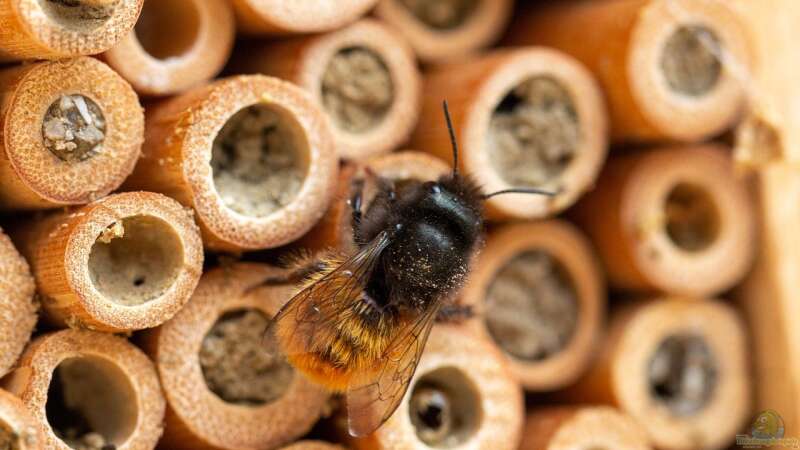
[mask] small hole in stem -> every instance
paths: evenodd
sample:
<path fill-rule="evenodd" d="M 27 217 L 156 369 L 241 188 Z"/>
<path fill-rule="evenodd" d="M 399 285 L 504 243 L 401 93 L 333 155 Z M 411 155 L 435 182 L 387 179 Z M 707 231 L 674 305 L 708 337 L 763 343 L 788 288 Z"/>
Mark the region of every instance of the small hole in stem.
<path fill-rule="evenodd" d="M 495 171 L 511 187 L 534 187 L 556 189 L 560 185 L 559 178 L 576 156 L 581 139 L 581 131 L 576 108 L 571 95 L 559 81 L 549 76 L 535 76 L 519 84 L 510 91 L 495 108 L 490 120 L 486 146 L 490 161 Z"/>
<path fill-rule="evenodd" d="M 482 414 L 477 392 L 469 379 L 458 369 L 451 367 L 444 367 L 426 374 L 419 379 L 412 388 L 409 407 L 410 418 L 419 439 L 427 445 L 437 448 L 448 448 L 457 446 L 467 441 L 472 434 L 478 429 Z"/>
<path fill-rule="evenodd" d="M 381 123 L 390 109 L 394 99 L 394 87 L 390 72 L 380 55 L 364 47 L 350 47 L 338 51 L 331 59 L 324 73 L 321 85 L 323 105 L 337 126 L 349 132 L 358 133 L 368 131 Z"/>
<path fill-rule="evenodd" d="M 669 336 L 662 341 L 648 363 L 648 374 L 651 394 L 653 398 L 665 405 L 676 416 L 687 416 L 692 415 L 703 409 L 709 402 L 713 394 L 717 381 L 718 365 L 704 338 L 694 335 L 687 334 Z"/>
<path fill-rule="evenodd" d="M 155 58 L 163 60 L 179 57 L 190 51 L 195 44 L 200 30 L 200 17 L 194 1 L 178 0 L 151 0 L 145 2 L 135 28 L 136 37 L 146 52 Z M 170 30 L 166 34 L 165 30 Z"/>
<path fill-rule="evenodd" d="M 242 109 L 229 118 L 216 137 L 213 144 L 211 164 L 215 187 L 224 204 L 233 211 L 250 217 L 264 217 L 287 205 L 295 199 L 301 188 L 307 174 L 309 147 L 301 126 L 290 113 L 277 105 L 267 104 L 255 104 Z"/>
<path fill-rule="evenodd" d="M 283 396 L 291 384 L 294 374 L 293 369 L 281 356 L 265 345 L 263 336 L 271 319 L 256 309 L 241 309 L 225 313 L 216 322 L 204 337 L 199 354 L 200 363 L 206 383 L 210 390 L 226 402 L 251 406 L 257 406 L 269 403 Z"/>
<path fill-rule="evenodd" d="M 136 395 L 125 373 L 112 363 L 99 357 L 82 356 L 64 360 L 55 369 L 49 386 L 46 407 L 47 419 L 55 434 L 74 450 L 104 450 L 122 445 L 133 432 L 136 425 L 138 413 Z"/>
<path fill-rule="evenodd" d="M 722 43 L 715 33 L 710 29 L 701 25 L 691 25 L 678 27 L 668 39 L 663 49 L 661 57 L 661 68 L 670 89 L 680 94 L 692 97 L 699 97 L 711 92 L 721 79 L 722 65 L 719 59 L 722 51 Z"/>
<path fill-rule="evenodd" d="M 432 28 L 442 30 L 448 30 L 456 28 L 462 25 L 470 19 L 477 8 L 479 1 L 495 1 L 493 0 L 400 0 L 400 3 L 419 19 L 423 23 Z"/>
<path fill-rule="evenodd" d="M 705 250 L 715 242 L 720 230 L 720 216 L 715 201 L 705 188 L 695 184 L 687 183 L 680 183 L 671 189 L 667 196 L 664 207 L 666 219 L 665 230 L 671 242 L 684 251 L 697 252 Z"/>
<path fill-rule="evenodd" d="M 142 304 L 153 300 L 164 294 L 176 281 L 182 267 L 183 251 L 181 240 L 171 225 L 161 219 L 150 216 L 139 215 L 126 218 L 111 225 L 100 235 L 92 247 L 89 259 L 89 270 L 93 284 L 98 291 L 109 300 L 120 305 L 131 306 Z M 135 286 L 135 290 L 129 288 Z"/>
<path fill-rule="evenodd" d="M 119 3 L 119 0 L 39 0 L 39 4 L 44 12 L 53 20 L 60 25 L 78 31 L 90 31 L 101 26 L 113 16 L 115 10 Z"/>
<path fill-rule="evenodd" d="M 485 321 L 491 336 L 506 352 L 520 359 L 532 361 L 545 359 L 559 352 L 569 343 L 577 327 L 578 315 L 578 295 L 566 269 L 548 253 L 538 250 L 522 252 L 506 263 L 497 273 L 487 291 Z"/>

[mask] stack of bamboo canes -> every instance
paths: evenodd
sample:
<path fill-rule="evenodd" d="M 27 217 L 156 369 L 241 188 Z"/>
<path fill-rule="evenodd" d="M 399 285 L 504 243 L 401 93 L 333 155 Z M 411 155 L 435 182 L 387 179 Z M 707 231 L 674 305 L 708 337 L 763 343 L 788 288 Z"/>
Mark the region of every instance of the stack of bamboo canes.
<path fill-rule="evenodd" d="M 785 436 L 800 435 L 796 339 L 786 315 L 796 310 L 792 271 L 798 266 L 795 170 L 784 162 L 795 156 L 792 108 L 780 100 L 790 70 L 767 68 L 771 50 L 783 48 L 795 29 L 782 23 L 775 8 L 757 7 L 744 0 L 569 0 L 550 2 L 477 0 L 0 0 L 0 381 L 0 449 L 149 449 L 290 450 L 363 449 L 721 449 L 730 446 L 760 410 L 775 409 L 785 420 Z M 269 350 L 261 338 L 272 317 L 298 291 L 295 285 L 263 285 L 286 272 L 274 262 L 293 254 L 354 247 L 350 197 L 361 182 L 366 213 L 382 184 L 435 180 L 452 171 L 450 140 L 440 109 L 447 99 L 460 148 L 458 170 L 470 175 L 487 193 L 520 186 L 552 190 L 552 197 L 511 194 L 487 199 L 485 241 L 455 302 L 471 307 L 473 315 L 459 322 L 435 324 L 409 389 L 395 414 L 373 434 L 357 438 L 348 435 L 342 403 Z"/>

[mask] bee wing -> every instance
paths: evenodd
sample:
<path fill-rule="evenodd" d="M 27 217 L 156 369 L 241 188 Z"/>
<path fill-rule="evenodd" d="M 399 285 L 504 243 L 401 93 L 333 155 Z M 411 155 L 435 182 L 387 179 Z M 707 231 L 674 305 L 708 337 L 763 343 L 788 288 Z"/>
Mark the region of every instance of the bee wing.
<path fill-rule="evenodd" d="M 365 381 L 363 384 L 349 387 L 347 393 L 348 429 L 351 435 L 356 437 L 366 435 L 373 432 L 391 417 L 404 397 L 422 354 L 439 307 L 438 303 L 430 307 L 420 318 L 401 330 L 389 346 L 381 359 L 384 363 L 377 376 Z"/>
<path fill-rule="evenodd" d="M 336 326 L 330 326 L 341 322 L 350 311 L 349 305 L 354 297 L 360 296 L 380 256 L 390 241 L 388 235 L 384 232 L 317 281 L 313 282 L 299 292 L 286 303 L 272 320 L 265 334 L 265 343 L 270 349 L 278 350 L 276 333 L 286 333 L 296 337 L 291 340 L 292 346 L 279 349 L 286 355 L 311 353 L 322 349 L 334 336 L 328 335 L 336 330 Z"/>

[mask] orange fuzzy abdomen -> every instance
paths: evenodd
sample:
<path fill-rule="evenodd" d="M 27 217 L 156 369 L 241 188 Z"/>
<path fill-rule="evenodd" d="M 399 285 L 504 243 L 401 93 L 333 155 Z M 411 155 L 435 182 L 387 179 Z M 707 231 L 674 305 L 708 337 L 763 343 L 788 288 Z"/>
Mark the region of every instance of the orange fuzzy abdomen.
<path fill-rule="evenodd" d="M 315 338 L 311 343 L 303 333 L 292 333 L 279 327 L 278 332 L 279 339 L 290 363 L 312 381 L 325 387 L 330 390 L 340 392 L 359 381 L 373 378 L 376 372 L 380 369 L 382 357 L 391 340 L 394 329 L 388 329 L 381 323 L 368 327 L 354 315 L 343 321 L 321 325 L 324 329 L 316 329 Z"/>

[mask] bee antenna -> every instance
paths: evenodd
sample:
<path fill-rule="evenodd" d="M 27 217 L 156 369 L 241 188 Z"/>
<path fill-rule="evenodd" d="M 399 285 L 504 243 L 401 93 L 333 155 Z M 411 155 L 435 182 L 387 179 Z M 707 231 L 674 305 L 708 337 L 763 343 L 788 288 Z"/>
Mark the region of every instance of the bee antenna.
<path fill-rule="evenodd" d="M 550 191 L 534 188 L 513 188 L 511 189 L 506 189 L 494 192 L 489 194 L 483 195 L 483 200 L 486 200 L 492 197 L 499 195 L 513 193 L 530 194 L 543 195 L 551 197 L 557 195 L 561 191 Z"/>
<path fill-rule="evenodd" d="M 456 176 L 458 173 L 458 146 L 454 128 L 452 122 L 451 117 L 449 111 L 447 100 L 443 100 L 443 109 L 446 122 L 450 138 L 452 151 L 453 151 L 453 176 Z"/>

